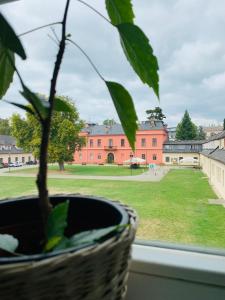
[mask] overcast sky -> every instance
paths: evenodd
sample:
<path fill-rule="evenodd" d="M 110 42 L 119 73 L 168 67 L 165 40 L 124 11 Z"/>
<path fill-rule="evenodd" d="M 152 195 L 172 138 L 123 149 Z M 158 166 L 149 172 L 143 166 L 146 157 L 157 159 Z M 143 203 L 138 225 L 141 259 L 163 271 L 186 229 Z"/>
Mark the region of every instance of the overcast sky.
<path fill-rule="evenodd" d="M 72 39 L 78 43 L 90 56 L 106 79 L 121 82 L 130 92 L 134 100 L 139 120 L 146 120 L 145 110 L 161 105 L 167 117 L 168 126 L 175 126 L 180 120 L 186 108 L 189 112 L 192 118 L 198 125 L 206 125 L 212 123 L 219 124 L 225 117 L 224 103 L 225 97 L 225 39 L 224 35 L 225 21 L 225 0 L 133 0 L 136 18 L 135 22 L 143 29 L 149 38 L 155 54 L 158 58 L 160 70 L 160 105 L 150 89 L 142 84 L 131 68 L 122 51 L 117 33 L 111 25 L 76 0 L 72 0 L 68 25 L 68 33 L 72 33 Z M 69 96 L 75 101 L 82 119 L 91 122 L 101 122 L 107 118 L 114 118 L 118 120 L 112 102 L 104 84 L 99 78 L 83 55 L 74 46 L 68 45 L 59 79 L 57 90 L 58 94 Z M 18 66 L 24 80 L 33 91 L 48 94 L 51 75 L 58 46 L 47 36 L 52 34 L 51 29 L 45 29 L 25 36 L 22 39 L 29 59 L 25 62 L 17 58 Z M 32 0 L 20 0 L 20 1 L 1 6 L 1 10 L 14 26 L 18 34 L 43 24 L 61 20 L 65 1 L 59 0 L 36 1 Z M 15 76 L 14 81 L 5 98 L 14 101 L 21 101 L 18 91 L 20 87 Z M 8 117 L 14 112 L 22 113 L 22 111 L 1 102 L 1 117 Z M 87 0 L 87 2 L 106 15 L 104 0 Z M 60 32 L 56 25 L 56 32 Z"/>

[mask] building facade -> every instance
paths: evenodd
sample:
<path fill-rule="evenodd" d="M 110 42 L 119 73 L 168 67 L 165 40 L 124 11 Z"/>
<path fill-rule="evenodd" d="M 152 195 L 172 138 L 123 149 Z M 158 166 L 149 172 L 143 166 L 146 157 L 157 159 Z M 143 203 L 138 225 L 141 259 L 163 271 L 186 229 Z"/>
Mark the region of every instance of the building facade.
<path fill-rule="evenodd" d="M 204 131 L 206 135 L 206 139 L 208 139 L 222 132 L 223 131 L 223 127 L 222 126 L 218 126 L 214 125 L 214 126 L 203 127 L 203 131 Z"/>
<path fill-rule="evenodd" d="M 204 141 L 190 140 L 182 141 L 169 141 L 164 143 L 163 150 L 163 160 L 164 164 L 169 165 L 198 165 L 200 160 L 200 153 L 202 150 Z"/>
<path fill-rule="evenodd" d="M 132 157 L 138 157 L 144 159 L 148 164 L 151 163 L 159 164 L 163 163 L 163 144 L 168 138 L 167 130 L 161 121 L 147 121 L 141 123 L 137 132 L 136 137 L 135 152 L 133 152 L 125 135 L 121 125 L 117 124 L 111 126 L 99 125 L 94 125 L 83 129 L 80 135 L 86 139 L 86 144 L 80 151 L 76 151 L 74 155 L 74 163 L 81 164 L 101 164 L 110 163 L 123 164 L 124 162 Z"/>
<path fill-rule="evenodd" d="M 16 141 L 13 137 L 4 135 L 0 135 L 0 163 L 20 162 L 25 164 L 26 163 L 30 161 L 34 161 L 34 157 L 33 157 L 32 153 L 27 153 L 20 148 L 16 147 Z"/>

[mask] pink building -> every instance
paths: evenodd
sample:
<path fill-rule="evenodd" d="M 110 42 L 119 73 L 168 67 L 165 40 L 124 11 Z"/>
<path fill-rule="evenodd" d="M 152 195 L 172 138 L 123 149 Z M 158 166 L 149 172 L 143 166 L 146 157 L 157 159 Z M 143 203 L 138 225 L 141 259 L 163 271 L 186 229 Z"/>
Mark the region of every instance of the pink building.
<path fill-rule="evenodd" d="M 132 156 L 141 158 L 146 160 L 147 163 L 153 163 L 158 164 L 163 163 L 163 144 L 168 138 L 167 132 L 166 128 L 161 121 L 147 121 L 141 123 L 137 132 L 135 152 L 133 153 L 128 141 L 120 124 L 116 124 L 112 126 L 98 125 L 92 125 L 82 130 L 80 135 L 86 137 L 86 145 L 80 151 L 76 151 L 74 155 L 74 163 L 80 164 L 84 163 L 91 164 L 99 164 L 110 163 L 123 164 L 124 160 L 129 160 Z"/>

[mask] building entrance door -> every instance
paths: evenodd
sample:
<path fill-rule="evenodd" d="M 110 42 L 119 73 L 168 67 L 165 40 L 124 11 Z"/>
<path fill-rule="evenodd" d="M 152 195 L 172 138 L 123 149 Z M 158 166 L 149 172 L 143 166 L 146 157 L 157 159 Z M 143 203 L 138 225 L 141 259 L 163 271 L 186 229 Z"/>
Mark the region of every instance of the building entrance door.
<path fill-rule="evenodd" d="M 109 153 L 107 157 L 107 162 L 111 164 L 112 163 L 114 163 L 114 154 L 113 153 Z"/>

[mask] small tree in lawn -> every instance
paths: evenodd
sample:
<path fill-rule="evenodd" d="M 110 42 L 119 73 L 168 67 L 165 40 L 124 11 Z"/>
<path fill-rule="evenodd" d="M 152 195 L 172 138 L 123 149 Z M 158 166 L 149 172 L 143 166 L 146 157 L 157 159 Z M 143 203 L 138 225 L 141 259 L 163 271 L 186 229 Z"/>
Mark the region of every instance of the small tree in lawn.
<path fill-rule="evenodd" d="M 138 127 L 137 122 L 137 117 L 132 98 L 124 86 L 116 82 L 106 80 L 102 75 L 86 52 L 73 40 L 67 29 L 67 22 L 69 7 L 72 1 L 65 0 L 65 7 L 61 21 L 56 22 L 38 27 L 18 36 L 3 15 L 0 12 L 0 99 L 4 96 L 7 91 L 15 73 L 17 74 L 21 85 L 21 93 L 24 98 L 29 104 L 29 106 L 10 101 L 10 103 L 25 110 L 36 118 L 40 124 L 41 132 L 39 159 L 39 169 L 36 182 L 39 196 L 39 202 L 43 220 L 43 228 L 45 235 L 45 240 L 47 240 L 46 234 L 47 222 L 49 214 L 52 208 L 49 200 L 49 196 L 47 184 L 47 174 L 48 152 L 51 135 L 51 130 L 54 112 L 65 112 L 71 109 L 66 102 L 56 96 L 57 82 L 60 69 L 67 44 L 71 44 L 80 50 L 92 65 L 99 77 L 104 83 L 110 94 L 119 117 L 125 133 L 132 148 L 135 148 L 136 131 Z M 157 58 L 153 55 L 153 51 L 148 39 L 144 33 L 138 26 L 134 24 L 134 14 L 131 0 L 105 0 L 106 8 L 109 18 L 108 19 L 91 6 L 83 1 L 77 0 L 81 3 L 91 9 L 100 16 L 111 26 L 116 30 L 119 36 L 123 50 L 127 59 L 143 83 L 144 83 L 154 90 L 155 94 L 159 97 L 159 88 L 158 65 Z M 57 39 L 58 49 L 55 64 L 52 72 L 50 88 L 48 98 L 44 99 L 30 89 L 25 83 L 16 65 L 15 58 L 15 54 L 26 60 L 27 56 L 21 42 L 20 37 L 49 26 L 61 26 L 61 37 Z M 109 52 L 106 56 L 110 57 Z"/>
<path fill-rule="evenodd" d="M 181 121 L 178 125 L 176 131 L 176 139 L 179 140 L 191 140 L 196 139 L 197 135 L 197 129 L 196 125 L 192 122 L 189 114 L 187 110 L 186 110 L 183 117 Z"/>
<path fill-rule="evenodd" d="M 73 160 L 73 156 L 75 151 L 80 149 L 84 144 L 84 139 L 81 137 L 79 137 L 79 133 L 82 128 L 84 124 L 79 118 L 78 112 L 72 101 L 65 97 L 58 97 L 65 101 L 70 109 L 68 112 L 53 112 L 52 123 L 49 140 L 48 159 L 49 162 L 57 162 L 60 170 L 64 170 L 64 162 L 68 162 Z M 36 159 L 40 154 L 40 147 L 39 147 L 41 140 L 41 128 L 40 124 L 36 118 L 28 112 L 25 119 L 21 118 L 18 114 L 14 114 L 11 119 L 12 132 L 13 136 L 17 139 L 17 145 L 21 147 L 27 151 L 31 151 Z"/>

